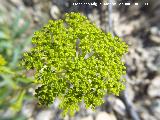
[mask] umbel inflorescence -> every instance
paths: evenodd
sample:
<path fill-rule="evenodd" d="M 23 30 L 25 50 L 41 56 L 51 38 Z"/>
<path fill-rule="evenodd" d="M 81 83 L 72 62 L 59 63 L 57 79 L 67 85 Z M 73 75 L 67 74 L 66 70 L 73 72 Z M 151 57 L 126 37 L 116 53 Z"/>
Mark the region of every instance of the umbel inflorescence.
<path fill-rule="evenodd" d="M 22 64 L 28 69 L 35 69 L 35 77 L 36 83 L 42 85 L 35 90 L 36 94 L 35 95 L 38 99 L 40 104 L 49 106 L 48 105 L 52 104 L 55 98 L 58 97 L 61 101 L 59 106 L 63 111 L 63 115 L 69 114 L 72 115 L 79 110 L 79 105 L 83 99 L 87 108 L 91 108 L 94 110 L 96 106 L 100 106 L 103 102 L 103 98 L 106 93 L 117 95 L 125 88 L 124 83 L 124 79 L 122 79 L 122 75 L 125 75 L 126 68 L 124 64 L 121 60 L 123 54 L 127 52 L 128 47 L 127 44 L 117 37 L 112 37 L 112 35 L 108 33 L 108 34 L 105 33 L 93 24 L 84 16 L 79 13 L 66 13 L 63 20 L 51 20 L 42 28 L 34 33 L 32 40 L 33 46 L 30 51 L 24 53 L 24 57 L 22 60 Z"/>

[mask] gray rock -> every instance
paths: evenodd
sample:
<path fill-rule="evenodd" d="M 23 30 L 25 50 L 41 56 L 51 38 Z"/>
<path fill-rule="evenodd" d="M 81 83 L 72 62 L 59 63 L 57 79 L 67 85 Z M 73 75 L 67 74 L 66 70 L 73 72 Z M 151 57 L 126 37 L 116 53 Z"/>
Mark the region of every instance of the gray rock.
<path fill-rule="evenodd" d="M 155 117 L 159 120 L 160 118 L 160 99 L 157 99 L 153 101 L 151 105 L 151 109 Z"/>
<path fill-rule="evenodd" d="M 130 99 L 132 102 L 135 96 L 135 95 L 134 91 L 131 85 L 129 83 L 127 89 L 129 101 Z"/>
<path fill-rule="evenodd" d="M 33 114 L 35 106 L 31 103 L 27 102 L 25 102 L 22 108 L 22 114 L 28 118 L 30 118 Z"/>
<path fill-rule="evenodd" d="M 51 16 L 55 19 L 58 19 L 60 16 L 60 10 L 56 5 L 52 5 L 51 10 L 50 8 L 50 12 Z"/>
<path fill-rule="evenodd" d="M 79 119 L 81 120 L 93 120 L 93 117 L 92 116 L 88 116 L 86 117 Z"/>
<path fill-rule="evenodd" d="M 110 114 L 106 112 L 101 112 L 97 114 L 96 119 L 97 120 L 116 120 L 116 117 L 112 114 Z"/>
<path fill-rule="evenodd" d="M 42 111 L 39 113 L 38 114 L 36 117 L 36 120 L 52 120 L 54 117 L 54 112 L 49 110 L 44 110 L 46 111 Z"/>
<path fill-rule="evenodd" d="M 123 116 L 125 116 L 126 112 L 126 108 L 123 102 L 119 99 L 115 99 L 115 101 L 113 103 L 113 109 L 119 114 Z"/>
<path fill-rule="evenodd" d="M 142 114 L 141 112 L 141 116 L 142 120 L 158 120 L 153 116 L 151 115 L 147 112 L 143 112 Z"/>
<path fill-rule="evenodd" d="M 150 40 L 155 43 L 160 44 L 160 37 L 159 39 L 160 35 L 160 29 L 159 31 L 158 27 L 154 27 L 156 26 L 150 28 L 151 35 L 150 36 Z"/>
<path fill-rule="evenodd" d="M 23 5 L 22 1 L 20 0 L 10 0 L 10 2 L 17 6 L 19 6 Z"/>
<path fill-rule="evenodd" d="M 158 27 L 154 27 L 156 26 L 150 28 L 150 30 L 151 34 L 155 34 L 154 35 L 159 33 Z"/>
<path fill-rule="evenodd" d="M 160 36 L 156 35 L 151 35 L 150 38 L 151 41 L 155 43 L 160 44 Z"/>
<path fill-rule="evenodd" d="M 148 91 L 147 91 L 149 96 L 152 97 L 160 97 L 160 76 L 158 76 L 152 80 L 150 85 L 149 86 Z"/>

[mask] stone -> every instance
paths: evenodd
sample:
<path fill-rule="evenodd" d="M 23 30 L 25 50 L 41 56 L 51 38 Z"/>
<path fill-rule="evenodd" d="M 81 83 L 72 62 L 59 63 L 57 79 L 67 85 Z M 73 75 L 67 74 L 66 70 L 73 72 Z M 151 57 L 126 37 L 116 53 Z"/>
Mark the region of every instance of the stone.
<path fill-rule="evenodd" d="M 23 4 L 21 0 L 10 0 L 10 2 L 17 6 L 21 6 Z"/>
<path fill-rule="evenodd" d="M 131 21 L 131 19 L 129 22 L 125 22 L 127 21 L 127 17 L 125 16 L 121 16 L 120 13 L 116 12 L 113 12 L 112 15 L 114 30 L 117 35 L 121 37 L 128 35 L 131 35 L 133 31 L 138 30 L 142 25 L 141 20 L 142 22 L 144 18 L 142 15 L 140 19 L 135 19 Z"/>
<path fill-rule="evenodd" d="M 36 115 L 36 120 L 52 120 L 54 117 L 54 112 L 49 110 L 47 110 L 39 112 L 37 116 Z"/>
<path fill-rule="evenodd" d="M 156 118 L 148 113 L 141 113 L 141 116 L 142 120 L 158 120 Z"/>
<path fill-rule="evenodd" d="M 151 108 L 151 110 L 154 115 L 157 119 L 160 119 L 160 100 L 158 99 L 157 99 L 153 100 L 153 101 L 150 108 Z"/>
<path fill-rule="evenodd" d="M 88 116 L 86 117 L 79 119 L 81 120 L 93 120 L 93 117 L 92 116 Z"/>
<path fill-rule="evenodd" d="M 24 104 L 22 108 L 22 114 L 28 118 L 29 118 L 33 115 L 35 107 L 33 104 L 33 103 L 28 102 L 24 102 Z"/>
<path fill-rule="evenodd" d="M 119 114 L 123 116 L 125 116 L 126 112 L 126 108 L 123 102 L 119 99 L 115 99 L 115 101 L 113 103 L 113 109 Z"/>
<path fill-rule="evenodd" d="M 95 120 L 116 120 L 116 117 L 112 114 L 110 114 L 106 112 L 102 112 L 98 113 Z"/>
<path fill-rule="evenodd" d="M 153 80 L 152 80 L 150 85 L 149 86 L 147 91 L 149 96 L 152 98 L 155 97 L 160 97 L 160 76 L 155 77 Z"/>
<path fill-rule="evenodd" d="M 128 95 L 128 99 L 132 101 L 134 100 L 135 94 L 133 89 L 131 85 L 129 83 L 127 89 Z M 123 105 L 124 109 L 126 108 L 124 107 Z"/>
<path fill-rule="evenodd" d="M 58 19 L 60 16 L 60 10 L 56 5 L 52 5 L 51 10 L 50 8 L 50 12 L 51 16 L 55 19 Z"/>
<path fill-rule="evenodd" d="M 151 35 L 150 38 L 151 41 L 157 44 L 160 44 L 160 36 L 156 35 Z"/>

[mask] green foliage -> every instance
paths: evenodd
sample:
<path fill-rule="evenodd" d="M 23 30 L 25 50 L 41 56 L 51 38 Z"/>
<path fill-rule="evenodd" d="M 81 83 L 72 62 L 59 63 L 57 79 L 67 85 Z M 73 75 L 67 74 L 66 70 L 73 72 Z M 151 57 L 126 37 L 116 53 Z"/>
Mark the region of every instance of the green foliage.
<path fill-rule="evenodd" d="M 0 68 L 0 90 L 0 108 L 6 110 L 9 108 L 10 108 L 14 111 L 18 111 L 17 112 L 21 109 L 24 97 L 25 97 L 25 93 L 27 89 L 26 88 L 27 84 L 32 82 L 32 80 L 31 78 L 27 78 L 23 75 L 23 71 L 19 70 L 15 71 L 7 66 L 3 64 L 3 66 L 1 63 Z M 3 63 L 7 63 L 6 62 L 2 56 L 1 54 L 0 56 L 0 61 L 3 61 Z"/>
<path fill-rule="evenodd" d="M 35 90 L 36 94 L 34 95 L 39 99 L 40 104 L 49 106 L 54 100 L 57 96 L 61 101 L 60 107 L 63 111 L 63 115 L 65 115 L 69 112 L 70 115 L 74 115 L 75 111 L 79 111 L 79 104 L 83 99 L 87 108 L 91 107 L 94 110 L 96 106 L 100 105 L 104 102 L 103 98 L 106 93 L 118 95 L 125 87 L 121 78 L 122 75 L 125 75 L 126 68 L 121 60 L 121 58 L 127 50 L 128 46 L 121 39 L 117 37 L 113 37 L 109 33 L 107 34 L 88 21 L 86 17 L 78 13 L 66 13 L 64 19 L 55 21 L 51 20 L 43 28 L 38 31 L 34 33 L 32 40 L 34 47 L 29 51 L 25 53 L 22 61 L 22 65 L 26 67 L 26 69 L 35 69 L 36 71 L 35 75 L 36 83 L 42 85 Z"/>
<path fill-rule="evenodd" d="M 27 30 L 29 27 L 29 20 L 27 19 L 24 20 L 24 15 L 26 15 L 21 11 L 17 10 L 19 11 L 14 10 L 8 13 L 12 14 L 12 18 L 10 15 L 5 15 L 8 14 L 7 10 L 1 10 L 1 7 L 0 9 L 0 110 L 1 110 L 0 114 L 0 118 L 3 119 L 3 115 L 6 111 L 11 110 L 14 116 L 11 117 L 19 117 L 21 116 L 19 112 L 22 108 L 23 102 L 26 97 L 31 98 L 31 95 L 27 94 L 28 88 L 31 87 L 32 79 L 28 77 L 24 76 L 24 69 L 21 69 L 18 65 L 22 54 L 24 50 L 31 42 L 31 36 L 25 35 L 24 34 Z M 23 24 L 19 24 L 23 22 L 21 21 L 24 21 Z M 8 118 L 11 119 L 19 119 L 13 118 Z M 6 117 L 10 117 L 12 116 L 8 116 Z"/>
<path fill-rule="evenodd" d="M 3 55 L 0 55 L 0 66 L 7 64 L 6 63 L 5 59 L 1 56 Z"/>
<path fill-rule="evenodd" d="M 0 24 L 0 53 L 6 56 L 3 56 L 7 59 L 9 67 L 16 68 L 17 65 L 21 57 L 22 52 L 23 54 L 23 50 L 30 42 L 31 44 L 31 36 L 26 36 L 22 33 L 25 33 L 29 27 L 29 20 L 26 19 L 26 20 L 23 19 L 24 15 L 24 13 L 22 11 L 18 12 L 19 11 L 14 11 L 12 14 L 14 13 L 14 17 L 16 18 L 7 17 L 2 14 L 0 14 L 1 19 Z M 8 18 L 10 21 L 10 19 L 13 21 L 9 22 L 8 23 Z M 24 23 L 23 23 L 20 22 L 24 21 Z M 20 23 L 22 24 L 21 26 Z M 5 14 L 7 14 L 6 12 Z M 3 14 L 3 11 L 2 12 Z"/>

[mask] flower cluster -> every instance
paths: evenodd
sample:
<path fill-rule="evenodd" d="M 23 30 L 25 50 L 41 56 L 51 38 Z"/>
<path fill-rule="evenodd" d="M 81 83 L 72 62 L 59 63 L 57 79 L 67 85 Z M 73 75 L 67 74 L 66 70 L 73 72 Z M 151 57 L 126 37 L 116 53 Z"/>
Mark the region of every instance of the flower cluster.
<path fill-rule="evenodd" d="M 124 81 L 121 76 L 126 74 L 126 68 L 124 64 L 121 60 L 123 54 L 127 52 L 128 46 L 121 39 L 117 37 L 112 37 L 111 33 L 105 33 L 101 30 L 97 28 L 95 24 L 93 24 L 84 16 L 79 13 L 66 13 L 63 20 L 59 20 L 55 21 L 51 20 L 42 28 L 34 33 L 34 35 L 32 39 L 33 47 L 30 51 L 24 53 L 24 57 L 22 61 L 22 65 L 26 66 L 26 69 L 35 69 L 36 71 L 35 75 L 36 83 L 42 85 L 35 90 L 36 94 L 34 95 L 39 99 L 40 104 L 45 105 L 51 105 L 57 96 L 61 101 L 59 106 L 63 111 L 64 116 L 68 113 L 72 115 L 79 110 L 79 104 L 84 100 L 87 109 L 90 107 L 94 110 L 96 106 L 100 106 L 103 102 L 103 98 L 106 93 L 110 94 L 111 93 L 117 95 L 125 88 Z"/>

